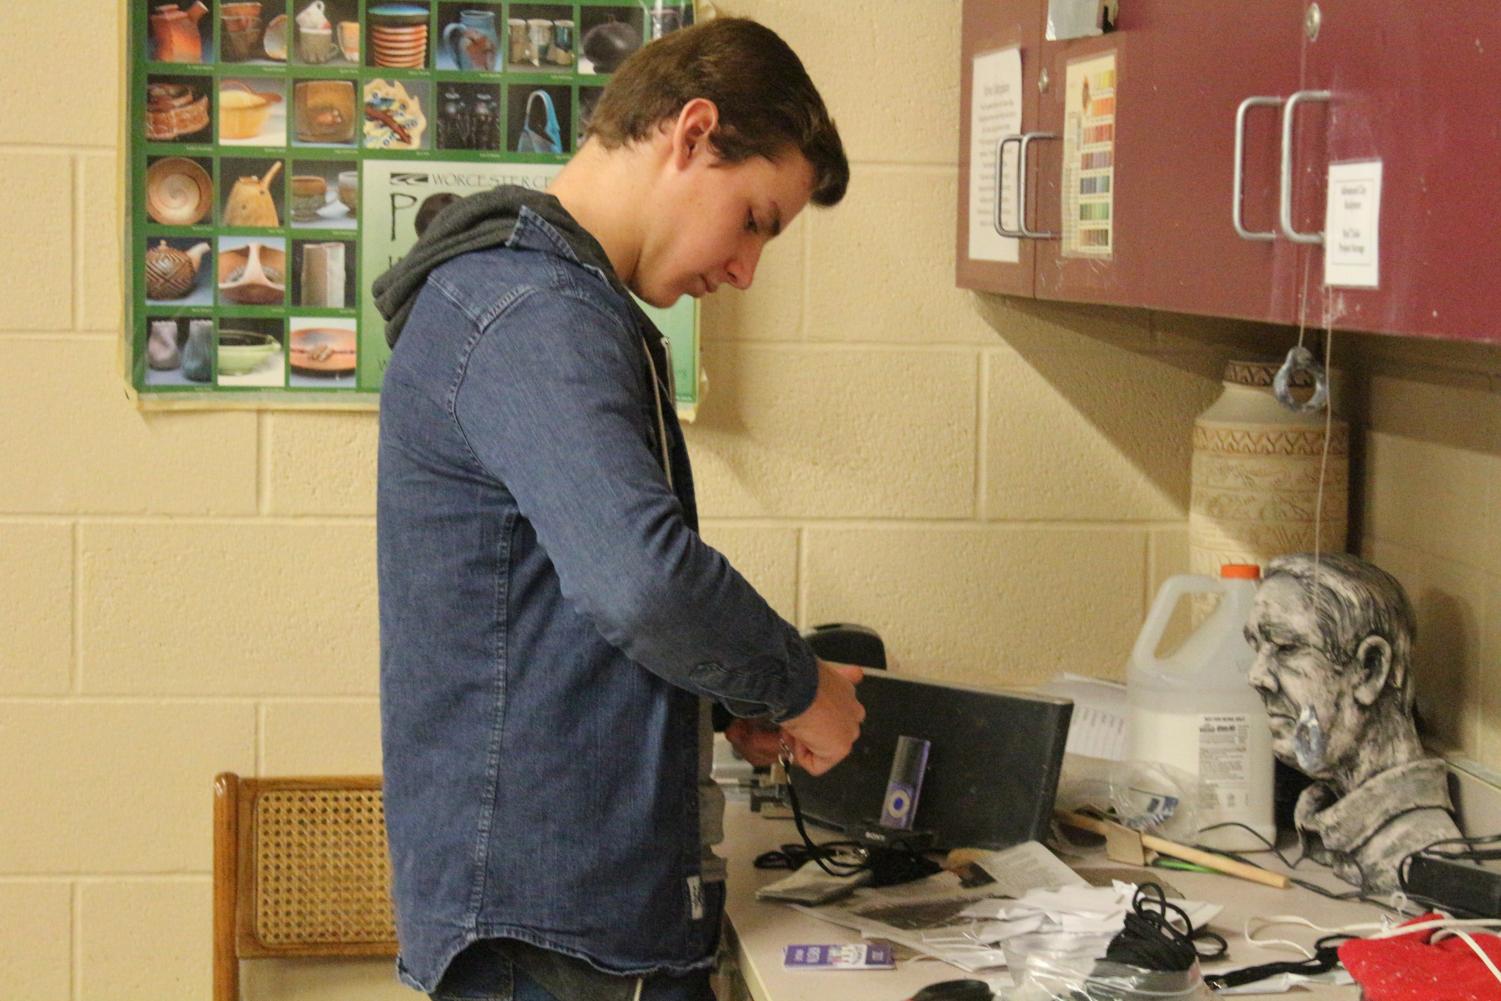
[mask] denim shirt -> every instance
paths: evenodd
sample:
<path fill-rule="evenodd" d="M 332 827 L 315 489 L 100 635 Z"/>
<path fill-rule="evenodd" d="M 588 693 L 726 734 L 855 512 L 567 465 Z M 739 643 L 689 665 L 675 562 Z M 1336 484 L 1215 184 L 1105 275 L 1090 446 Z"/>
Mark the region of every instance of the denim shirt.
<path fill-rule="evenodd" d="M 660 336 L 610 272 L 580 260 L 579 239 L 523 206 L 506 245 L 454 257 L 429 274 L 385 371 L 380 414 L 378 524 L 384 796 L 403 981 L 432 992 L 453 956 L 479 938 L 510 938 L 584 960 L 606 972 L 627 975 L 688 971 L 711 963 L 723 894 L 705 894 L 698 773 L 702 701 L 713 698 L 737 715 L 785 720 L 805 710 L 817 690 L 816 662 L 794 627 L 779 617 L 727 561 L 699 538 L 686 452 L 665 385 L 653 378 L 648 352 Z"/>

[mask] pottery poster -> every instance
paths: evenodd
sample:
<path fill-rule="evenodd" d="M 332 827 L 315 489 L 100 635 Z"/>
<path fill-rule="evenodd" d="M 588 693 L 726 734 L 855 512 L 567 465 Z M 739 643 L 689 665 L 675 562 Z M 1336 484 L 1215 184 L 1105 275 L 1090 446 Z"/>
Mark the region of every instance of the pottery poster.
<path fill-rule="evenodd" d="M 464 2 L 460 0 L 127 0 L 128 98 L 126 378 L 144 406 L 375 406 L 388 353 L 369 286 L 416 241 L 419 229 L 449 201 L 504 183 L 542 188 L 577 149 L 598 94 L 620 62 L 651 40 L 694 23 L 693 0 L 576 0 L 566 3 Z M 691 417 L 700 385 L 696 302 L 686 298 L 669 310 L 647 310 L 671 340 L 679 410 Z"/>

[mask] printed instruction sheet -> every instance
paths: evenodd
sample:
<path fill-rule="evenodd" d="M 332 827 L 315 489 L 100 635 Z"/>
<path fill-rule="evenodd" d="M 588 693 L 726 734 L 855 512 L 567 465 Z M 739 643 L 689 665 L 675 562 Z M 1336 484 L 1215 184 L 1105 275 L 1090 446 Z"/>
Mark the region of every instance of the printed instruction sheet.
<path fill-rule="evenodd" d="M 1005 158 L 999 156 L 998 145 L 1002 138 L 1022 132 L 1022 70 L 1019 46 L 978 55 L 973 60 L 970 136 L 969 259 L 1016 263 L 1020 260 L 1018 239 L 1001 235 L 996 229 L 997 195 L 1000 195 L 1000 221 L 1007 230 L 1017 230 L 1017 143 L 1008 144 Z M 1001 171 L 999 187 L 996 171 Z"/>

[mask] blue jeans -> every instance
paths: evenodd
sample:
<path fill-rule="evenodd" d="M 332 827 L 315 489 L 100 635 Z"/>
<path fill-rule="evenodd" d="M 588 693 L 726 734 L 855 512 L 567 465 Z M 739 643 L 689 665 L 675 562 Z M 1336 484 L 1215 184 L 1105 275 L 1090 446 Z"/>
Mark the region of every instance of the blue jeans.
<path fill-rule="evenodd" d="M 461 952 L 449 966 L 435 992 L 430 995 L 431 1001 L 639 1001 L 716 1001 L 707 970 L 683 975 L 660 974 L 646 978 L 637 995 L 638 978 L 633 977 L 608 978 L 613 983 L 603 983 L 592 973 L 586 982 L 570 988 L 568 997 L 554 994 L 533 978 L 504 951 L 505 947 L 494 941 L 480 940 Z"/>

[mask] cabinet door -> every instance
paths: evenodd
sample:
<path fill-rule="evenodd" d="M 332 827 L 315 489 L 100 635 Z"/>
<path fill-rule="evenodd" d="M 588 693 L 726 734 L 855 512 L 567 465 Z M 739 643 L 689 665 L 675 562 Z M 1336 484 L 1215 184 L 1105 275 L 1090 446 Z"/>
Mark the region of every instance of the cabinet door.
<path fill-rule="evenodd" d="M 1035 248 L 1031 240 L 1014 240 L 1017 262 L 970 259 L 970 226 L 987 224 L 993 200 L 971 203 L 972 117 L 975 57 L 1014 47 L 1020 48 L 1022 78 L 1020 95 L 1022 128 L 1032 128 L 1037 120 L 1038 99 L 1037 80 L 1046 0 L 964 0 L 961 54 L 961 92 L 958 219 L 956 242 L 956 283 L 961 287 L 992 292 L 1029 296 L 1033 294 Z M 1035 191 L 1036 169 L 1031 168 L 1027 182 Z M 997 193 L 987 187 L 982 197 L 993 199 Z"/>
<path fill-rule="evenodd" d="M 1049 82 L 1040 113 L 1042 129 L 1061 138 L 1044 146 L 1041 161 L 1054 182 L 1041 184 L 1038 227 L 1064 232 L 1065 183 L 1100 185 L 1085 172 L 1066 169 L 1064 135 L 1071 130 L 1080 145 L 1074 156 L 1114 157 L 1108 257 L 1069 249 L 1062 238 L 1038 244 L 1036 296 L 1292 323 L 1298 292 L 1298 247 L 1282 239 L 1246 240 L 1231 224 L 1237 109 L 1250 96 L 1284 97 L 1299 87 L 1302 4 L 1293 0 L 1268 0 L 1254 4 L 1184 3 L 1179 0 L 1136 0 L 1121 4 L 1116 31 L 1098 37 L 1042 44 Z M 1244 140 L 1243 226 L 1268 233 L 1276 227 L 1280 108 L 1268 105 L 1248 111 Z M 1068 69 L 1111 53 L 1115 59 L 1113 148 L 1099 144 L 1101 128 L 1080 130 L 1080 90 L 1070 94 Z"/>
<path fill-rule="evenodd" d="M 1322 230 L 1328 164 L 1380 159 L 1382 166 L 1379 235 L 1379 288 L 1325 288 L 1332 324 L 1338 328 L 1459 339 L 1501 341 L 1501 322 L 1489 281 L 1501 271 L 1501 226 L 1497 222 L 1497 180 L 1501 175 L 1501 105 L 1494 87 L 1501 58 L 1501 23 L 1494 0 L 1447 0 L 1441 3 L 1413 3 L 1402 0 L 1321 0 L 1317 35 L 1306 42 L 1305 87 L 1331 91 L 1331 101 L 1322 109 L 1309 105 L 1307 124 L 1324 123 L 1322 159 L 1313 142 L 1301 145 L 1299 156 L 1309 156 L 1319 192 L 1311 199 L 1313 228 Z M 1324 249 L 1314 251 L 1314 283 L 1322 285 Z"/>

